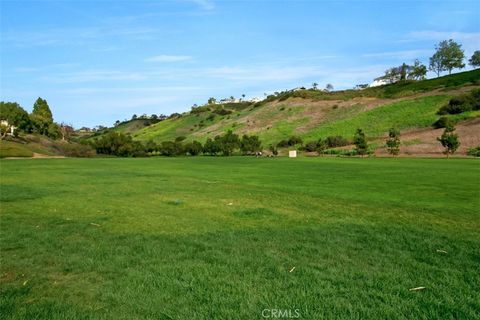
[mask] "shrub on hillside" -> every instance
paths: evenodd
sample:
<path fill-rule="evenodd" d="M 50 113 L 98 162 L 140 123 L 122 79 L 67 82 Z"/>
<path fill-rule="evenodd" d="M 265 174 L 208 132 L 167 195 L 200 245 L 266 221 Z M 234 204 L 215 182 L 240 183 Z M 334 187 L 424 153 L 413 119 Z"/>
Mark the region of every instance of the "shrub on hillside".
<path fill-rule="evenodd" d="M 448 104 L 440 108 L 437 114 L 441 115 L 452 114 L 457 114 L 469 111 L 476 110 L 480 110 L 480 89 L 476 89 L 467 94 L 460 95 L 451 99 Z"/>
<path fill-rule="evenodd" d="M 193 107 L 192 106 L 191 113 L 194 114 L 199 114 L 205 112 L 207 112 L 211 110 L 210 107 L 206 105 L 207 106 Z"/>
<path fill-rule="evenodd" d="M 329 155 L 346 156 L 355 156 L 358 154 L 356 150 L 354 149 L 350 150 L 338 149 L 331 149 L 323 151 L 323 154 Z"/>
<path fill-rule="evenodd" d="M 469 148 L 467 154 L 471 156 L 478 157 L 480 157 L 480 145 L 476 146 L 478 147 Z"/>
<path fill-rule="evenodd" d="M 341 136 L 328 136 L 325 140 L 328 148 L 333 148 L 345 146 L 350 144 L 348 140 Z"/>
<path fill-rule="evenodd" d="M 212 112 L 217 114 L 219 115 L 223 115 L 221 116 L 231 114 L 232 112 L 233 111 L 229 110 L 223 108 L 220 108 L 216 109 Z"/>
<path fill-rule="evenodd" d="M 327 145 L 325 141 L 321 139 L 320 139 L 316 141 L 311 141 L 306 143 L 301 149 L 307 152 L 317 152 L 320 154 L 322 154 L 325 149 L 326 149 Z"/>
<path fill-rule="evenodd" d="M 303 141 L 300 137 L 296 136 L 291 136 L 288 140 L 288 142 L 289 146 L 293 146 L 298 144 L 302 144 L 303 142 Z"/>
<path fill-rule="evenodd" d="M 94 149 L 90 145 L 86 144 L 63 142 L 56 146 L 56 147 L 62 154 L 68 157 L 91 157 L 95 155 L 96 153 Z"/>
<path fill-rule="evenodd" d="M 303 141 L 300 137 L 296 136 L 292 136 L 287 140 L 281 140 L 281 141 L 277 143 L 277 147 L 282 148 L 298 145 L 296 144 L 302 144 L 303 142 Z"/>
<path fill-rule="evenodd" d="M 277 143 L 277 147 L 280 148 L 288 147 L 289 145 L 288 140 L 284 140 L 286 139 L 282 140 Z"/>
<path fill-rule="evenodd" d="M 436 129 L 442 128 L 446 128 L 448 126 L 453 126 L 455 125 L 455 121 L 445 116 L 442 116 L 436 121 L 431 125 Z"/>

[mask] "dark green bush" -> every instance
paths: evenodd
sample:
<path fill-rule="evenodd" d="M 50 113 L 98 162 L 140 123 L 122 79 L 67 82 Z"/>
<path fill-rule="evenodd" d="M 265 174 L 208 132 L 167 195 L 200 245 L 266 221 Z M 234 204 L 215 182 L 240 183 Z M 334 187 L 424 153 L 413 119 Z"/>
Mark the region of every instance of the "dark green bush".
<path fill-rule="evenodd" d="M 478 147 L 474 147 L 469 149 L 468 150 L 467 154 L 471 156 L 478 157 L 480 157 L 480 145 L 476 146 Z"/>
<path fill-rule="evenodd" d="M 232 113 L 232 111 L 227 109 L 221 108 L 217 108 L 219 109 L 215 109 L 213 112 L 219 115 L 228 115 Z"/>
<path fill-rule="evenodd" d="M 345 146 L 350 144 L 350 142 L 348 140 L 341 136 L 329 136 L 325 139 L 328 148 L 332 148 Z"/>
<path fill-rule="evenodd" d="M 455 121 L 445 116 L 441 116 L 436 122 L 434 122 L 432 126 L 436 129 L 443 128 L 448 127 L 446 126 L 451 126 L 455 125 Z"/>
<path fill-rule="evenodd" d="M 90 145 L 86 144 L 82 144 L 74 142 L 73 143 L 67 142 L 62 142 L 57 145 L 56 146 L 57 151 L 58 150 L 64 155 L 68 157 L 91 157 L 95 155 L 96 153 L 94 149 Z"/>
<path fill-rule="evenodd" d="M 288 140 L 288 142 L 289 146 L 293 146 L 297 144 L 302 144 L 303 142 L 303 141 L 300 137 L 296 136 L 291 136 Z"/>
<path fill-rule="evenodd" d="M 460 95 L 451 99 L 448 104 L 440 108 L 437 114 L 441 115 L 452 114 L 457 114 L 474 110 L 480 110 L 480 89 L 476 89 L 467 94 Z"/>
<path fill-rule="evenodd" d="M 201 143 L 197 141 L 193 141 L 191 142 L 186 144 L 184 148 L 185 152 L 192 156 L 195 156 L 199 154 L 203 151 L 203 147 Z"/>
<path fill-rule="evenodd" d="M 109 131 L 92 142 L 92 146 L 98 154 L 102 154 L 119 156 L 124 157 L 131 157 L 144 156 L 146 155 L 145 148 L 142 143 L 137 141 L 133 141 L 132 137 L 128 135 L 121 133 L 113 131 Z"/>
<path fill-rule="evenodd" d="M 277 147 L 281 148 L 288 147 L 289 145 L 288 140 L 286 140 L 284 139 L 277 143 Z"/>

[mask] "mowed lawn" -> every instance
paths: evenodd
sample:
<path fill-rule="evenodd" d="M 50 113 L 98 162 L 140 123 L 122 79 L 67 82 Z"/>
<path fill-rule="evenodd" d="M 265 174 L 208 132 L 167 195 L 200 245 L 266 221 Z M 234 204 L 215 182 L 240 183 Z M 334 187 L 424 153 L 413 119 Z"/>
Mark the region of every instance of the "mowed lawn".
<path fill-rule="evenodd" d="M 480 162 L 474 159 L 276 158 L 230 157 L 198 157 L 192 158 L 1 160 L 0 319 L 261 319 L 274 309 L 298 311 L 302 319 L 479 319 L 480 312 Z M 426 287 L 416 292 L 408 289 Z"/>

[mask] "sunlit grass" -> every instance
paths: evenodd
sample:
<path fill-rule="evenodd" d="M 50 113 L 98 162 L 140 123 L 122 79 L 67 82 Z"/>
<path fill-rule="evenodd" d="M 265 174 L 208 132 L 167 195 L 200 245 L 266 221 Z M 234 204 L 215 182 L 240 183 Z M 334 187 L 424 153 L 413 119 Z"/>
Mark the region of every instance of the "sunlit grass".
<path fill-rule="evenodd" d="M 479 180 L 480 167 L 474 159 L 324 159 L 320 158 L 276 159 L 200 157 L 196 158 L 108 159 L 63 159 L 1 161 L 0 314 L 1 319 L 42 319 L 89 318 L 130 319 L 134 318 L 177 319 L 259 319 L 264 308 L 299 309 L 302 318 L 474 319 L 480 316 L 480 279 L 477 271 L 480 258 Z M 408 289 L 421 286 L 426 289 L 415 292 Z"/>

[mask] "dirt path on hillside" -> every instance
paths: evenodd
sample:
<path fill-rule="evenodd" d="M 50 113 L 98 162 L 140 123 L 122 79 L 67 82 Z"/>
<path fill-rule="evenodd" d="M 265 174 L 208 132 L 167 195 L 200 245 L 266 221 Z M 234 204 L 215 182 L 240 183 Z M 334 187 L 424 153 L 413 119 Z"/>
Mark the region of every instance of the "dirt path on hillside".
<path fill-rule="evenodd" d="M 33 153 L 33 156 L 31 157 L 6 157 L 2 159 L 6 159 L 10 160 L 14 159 L 50 159 L 63 158 L 67 158 L 64 156 L 54 156 L 37 153 Z"/>

